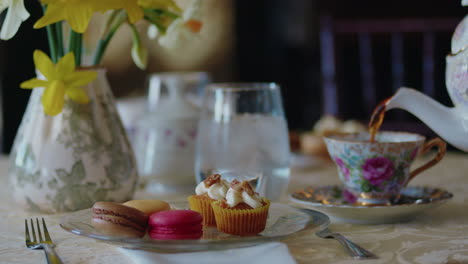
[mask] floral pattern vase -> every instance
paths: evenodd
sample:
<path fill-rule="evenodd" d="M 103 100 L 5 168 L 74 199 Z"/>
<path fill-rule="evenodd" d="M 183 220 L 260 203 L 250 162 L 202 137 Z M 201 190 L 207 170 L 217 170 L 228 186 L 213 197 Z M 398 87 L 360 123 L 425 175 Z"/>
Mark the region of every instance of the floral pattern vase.
<path fill-rule="evenodd" d="M 72 211 L 91 207 L 95 201 L 112 201 L 121 202 L 131 199 L 134 193 L 137 181 L 136 161 L 128 139 L 119 116 L 116 110 L 114 99 L 107 80 L 105 70 L 98 69 L 98 78 L 85 88 L 90 98 L 90 104 L 79 104 L 66 99 L 63 111 L 55 116 L 49 116 L 45 114 L 41 103 L 43 89 L 34 89 L 32 93 L 25 113 L 15 139 L 10 157 L 9 175 L 14 199 L 27 210 L 50 213 Z"/>

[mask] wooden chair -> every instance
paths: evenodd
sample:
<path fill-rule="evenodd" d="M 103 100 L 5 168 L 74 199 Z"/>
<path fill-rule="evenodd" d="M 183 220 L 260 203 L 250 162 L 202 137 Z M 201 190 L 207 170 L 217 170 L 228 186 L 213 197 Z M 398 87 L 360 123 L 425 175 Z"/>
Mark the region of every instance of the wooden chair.
<path fill-rule="evenodd" d="M 450 50 L 450 36 L 461 19 L 449 17 L 445 18 L 388 18 L 382 19 L 368 18 L 358 19 L 346 18 L 340 19 L 328 14 L 321 14 L 320 19 L 320 42 L 323 113 L 331 114 L 344 118 L 353 118 L 368 120 L 373 109 L 379 101 L 390 96 L 401 86 L 410 86 L 418 88 L 428 95 L 437 98 L 443 97 L 442 101 L 449 101 L 445 91 L 445 56 Z M 393 118 L 398 121 L 408 120 L 407 114 L 399 112 Z"/>

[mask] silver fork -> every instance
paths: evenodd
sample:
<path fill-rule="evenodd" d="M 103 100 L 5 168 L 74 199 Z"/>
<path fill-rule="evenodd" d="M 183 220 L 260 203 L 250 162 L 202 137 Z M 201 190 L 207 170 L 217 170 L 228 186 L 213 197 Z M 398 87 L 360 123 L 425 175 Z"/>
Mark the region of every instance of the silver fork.
<path fill-rule="evenodd" d="M 328 228 L 324 228 L 317 232 L 316 231 L 316 235 L 322 238 L 332 238 L 338 240 L 343 246 L 349 255 L 353 257 L 355 259 L 371 259 L 378 258 L 376 255 L 372 253 L 351 241 L 346 238 L 342 235 L 338 233 L 334 233 L 329 230 Z"/>
<path fill-rule="evenodd" d="M 55 245 L 52 241 L 45 223 L 44 218 L 42 218 L 42 223 L 43 229 L 42 233 L 44 236 L 41 235 L 41 230 L 39 221 L 36 217 L 37 237 L 36 234 L 33 219 L 30 219 L 30 224 L 32 231 L 31 236 L 29 231 L 27 218 L 25 221 L 25 236 L 26 240 L 25 240 L 27 248 L 34 249 L 43 249 L 46 255 L 47 263 L 52 264 L 61 264 L 63 263 L 56 253 L 54 249 Z M 31 239 L 32 236 L 32 241 Z"/>

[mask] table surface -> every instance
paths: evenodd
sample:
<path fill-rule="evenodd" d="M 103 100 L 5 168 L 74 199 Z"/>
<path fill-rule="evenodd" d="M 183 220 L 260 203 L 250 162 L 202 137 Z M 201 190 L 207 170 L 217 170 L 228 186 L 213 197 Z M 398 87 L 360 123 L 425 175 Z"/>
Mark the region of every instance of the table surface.
<path fill-rule="evenodd" d="M 334 231 L 339 232 L 378 255 L 380 257 L 371 263 L 468 263 L 468 176 L 468 154 L 448 153 L 445 159 L 436 166 L 416 178 L 410 185 L 438 187 L 446 189 L 454 194 L 453 199 L 439 207 L 418 216 L 409 222 L 403 223 L 379 225 L 356 225 L 332 221 L 330 228 Z M 3 183 L 0 187 L 0 243 L 0 263 L 46 263 L 43 252 L 26 249 L 24 243 L 24 218 L 41 216 L 25 212 L 12 202 L 7 187 L 7 158 L 3 156 L 0 160 L 0 173 Z M 52 237 L 57 244 L 56 250 L 65 263 L 129 263 L 129 260 L 118 251 L 116 246 L 66 232 L 58 225 L 64 214 L 44 215 Z M 339 243 L 334 240 L 317 238 L 310 229 L 292 238 L 284 240 L 298 263 L 363 263 L 347 256 Z M 335 167 L 330 163 L 323 163 L 313 168 L 301 169 L 293 169 L 288 192 L 310 185 L 337 184 L 338 180 Z M 138 192 L 137 198 L 148 197 L 146 193 Z"/>

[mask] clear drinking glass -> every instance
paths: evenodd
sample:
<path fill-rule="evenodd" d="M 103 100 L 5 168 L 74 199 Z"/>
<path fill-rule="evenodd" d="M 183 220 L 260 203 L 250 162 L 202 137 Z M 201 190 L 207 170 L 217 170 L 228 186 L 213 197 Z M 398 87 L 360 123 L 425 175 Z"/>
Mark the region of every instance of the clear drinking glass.
<path fill-rule="evenodd" d="M 261 175 L 258 179 L 257 192 L 271 200 L 278 200 L 287 188 L 290 173 L 289 166 L 290 153 L 286 121 L 284 115 L 279 85 L 272 83 L 226 83 L 208 85 L 205 92 L 200 120 L 198 126 L 195 169 L 196 177 L 198 183 L 213 173 L 225 171 L 236 172 L 248 175 Z"/>
<path fill-rule="evenodd" d="M 195 187 L 194 172 L 196 136 L 203 90 L 209 81 L 208 73 L 201 72 L 171 72 L 150 75 L 149 81 L 148 104 L 148 110 L 137 123 L 135 141 L 135 150 L 140 176 L 140 183 L 150 193 L 162 193 L 179 192 L 187 190 L 193 191 Z"/>

